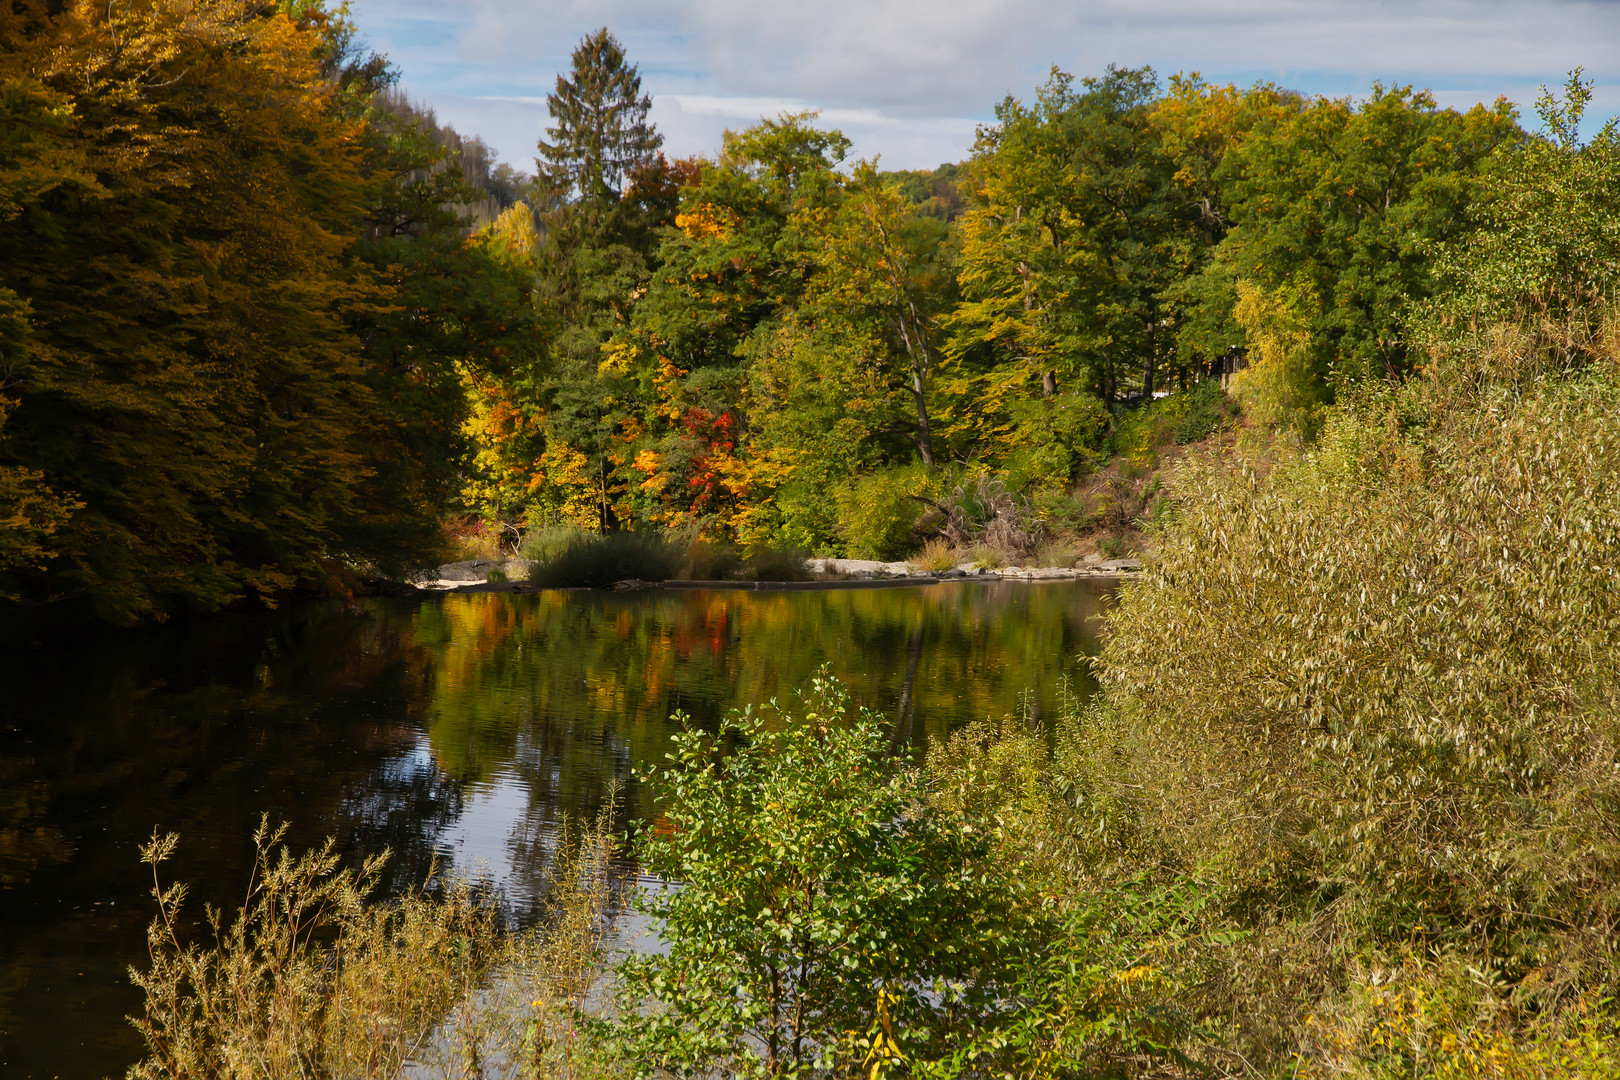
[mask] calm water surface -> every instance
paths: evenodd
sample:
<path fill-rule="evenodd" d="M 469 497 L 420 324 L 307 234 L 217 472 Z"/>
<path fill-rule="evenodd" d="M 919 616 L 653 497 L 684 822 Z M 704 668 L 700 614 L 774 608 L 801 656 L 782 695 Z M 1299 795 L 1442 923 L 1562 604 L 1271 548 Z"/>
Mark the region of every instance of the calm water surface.
<path fill-rule="evenodd" d="M 136 851 L 155 829 L 182 834 L 170 874 L 193 884 L 191 907 L 240 895 L 252 855 L 248 837 L 263 812 L 290 824 L 295 845 L 334 835 L 350 859 L 390 847 L 389 889 L 420 881 L 431 858 L 495 879 L 519 914 L 534 900 L 558 820 L 594 814 L 611 782 L 624 784 L 623 816 L 641 819 L 652 809 L 630 774 L 638 763 L 662 758 L 677 709 L 708 725 L 732 706 L 789 694 L 823 663 L 850 685 L 853 700 L 887 714 L 898 742 L 923 743 L 973 719 L 1023 712 L 1050 715 L 1066 678 L 1075 693 L 1090 692 L 1079 658 L 1095 649 L 1095 618 L 1106 591 L 1091 583 L 950 583 L 930 587 L 840 591 L 473 594 L 321 606 L 273 615 L 224 617 L 135 633 L 11 640 L 0 651 L 0 1077 L 119 1077 L 141 1049 L 124 1017 L 141 1006 L 126 970 L 143 959 L 150 885 Z"/>

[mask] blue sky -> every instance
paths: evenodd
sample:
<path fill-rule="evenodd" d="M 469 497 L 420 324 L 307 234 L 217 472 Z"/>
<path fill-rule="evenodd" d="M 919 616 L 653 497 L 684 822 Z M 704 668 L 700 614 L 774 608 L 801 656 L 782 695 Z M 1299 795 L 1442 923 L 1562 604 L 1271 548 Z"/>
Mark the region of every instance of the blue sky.
<path fill-rule="evenodd" d="M 1463 107 L 1506 94 L 1530 118 L 1540 84 L 1559 86 L 1578 64 L 1597 85 L 1592 113 L 1599 121 L 1620 111 L 1620 0 L 1513 2 L 1482 0 L 1341 3 L 1304 0 L 1003 0 L 999 4 L 958 0 L 816 0 L 789 4 L 723 0 L 353 0 L 352 12 L 366 39 L 401 68 L 404 88 L 465 134 L 479 134 L 507 161 L 527 171 L 547 117 L 544 100 L 581 36 L 605 24 L 620 38 L 654 100 L 653 114 L 672 157 L 715 152 L 723 131 L 784 110 L 815 108 L 854 140 L 854 156 L 879 156 L 889 168 L 926 168 L 967 157 L 975 131 L 1005 94 L 1026 98 L 1054 64 L 1076 75 L 1099 73 L 1107 64 L 1152 65 L 1161 75 L 1199 70 L 1210 81 L 1246 84 L 1265 79 L 1306 93 L 1363 94 L 1374 80 L 1431 88 L 1442 105 Z"/>

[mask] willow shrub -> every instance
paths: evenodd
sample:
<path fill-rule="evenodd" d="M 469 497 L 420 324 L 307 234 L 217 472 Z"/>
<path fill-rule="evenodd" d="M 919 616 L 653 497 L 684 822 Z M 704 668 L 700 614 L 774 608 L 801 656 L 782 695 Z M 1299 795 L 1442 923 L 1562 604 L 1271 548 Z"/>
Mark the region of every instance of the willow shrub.
<path fill-rule="evenodd" d="M 1354 963 L 1349 988 L 1340 1000 L 1320 1010 L 1305 1024 L 1294 1075 L 1300 1080 L 1534 1080 L 1611 1080 L 1620 1075 L 1620 1044 L 1612 1011 L 1582 995 L 1548 1009 L 1539 975 L 1531 974 L 1516 988 L 1452 952 L 1429 958 L 1409 949 L 1388 963 Z"/>
<path fill-rule="evenodd" d="M 1354 942 L 1429 940 L 1484 948 L 1516 969 L 1603 952 L 1620 905 L 1620 774 L 1617 770 L 1614 649 L 1620 634 L 1620 421 L 1614 365 L 1605 363 L 1569 380 L 1544 379 L 1527 388 L 1438 376 L 1335 408 L 1315 449 L 1282 453 L 1262 466 L 1206 456 L 1179 470 L 1174 519 L 1159 539 L 1159 560 L 1122 595 L 1099 667 L 1111 708 L 1133 726 L 1140 842 L 1215 870 L 1256 913 L 1323 914 Z"/>

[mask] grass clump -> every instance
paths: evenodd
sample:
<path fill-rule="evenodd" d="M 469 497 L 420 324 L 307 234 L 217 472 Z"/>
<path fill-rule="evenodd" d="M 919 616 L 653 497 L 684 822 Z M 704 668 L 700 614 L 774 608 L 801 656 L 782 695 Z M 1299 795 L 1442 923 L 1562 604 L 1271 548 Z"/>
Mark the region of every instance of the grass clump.
<path fill-rule="evenodd" d="M 801 548 L 784 548 L 767 545 L 759 545 L 749 551 L 735 575 L 738 579 L 765 582 L 789 582 L 809 580 L 811 576 L 808 565 L 808 552 Z"/>
<path fill-rule="evenodd" d="M 543 563 L 554 559 L 570 546 L 586 540 L 595 534 L 577 526 L 565 524 L 554 524 L 529 529 L 518 548 L 519 556 L 533 563 Z"/>
<path fill-rule="evenodd" d="M 977 544 L 960 551 L 962 561 L 970 564 L 977 569 L 993 570 L 1002 568 L 1007 565 L 1006 555 L 1001 549 L 987 544 Z"/>
<path fill-rule="evenodd" d="M 920 551 L 910 559 L 910 565 L 913 570 L 922 573 L 940 573 L 954 569 L 960 561 L 960 557 L 954 545 L 945 539 L 936 537 L 928 541 Z"/>
<path fill-rule="evenodd" d="M 600 534 L 563 526 L 530 534 L 522 554 L 531 561 L 528 580 L 543 587 L 605 587 L 624 580 L 659 582 L 669 580 L 727 581 L 798 581 L 810 578 L 805 551 L 759 545 L 744 554 L 731 544 L 708 542 L 691 529 L 664 533 L 616 532 Z"/>
<path fill-rule="evenodd" d="M 530 582 L 549 588 L 574 587 L 602 588 L 623 580 L 662 581 L 675 577 L 682 563 L 683 553 L 660 534 L 629 532 L 592 533 L 579 532 L 557 539 L 551 547 L 536 545 L 531 556 Z"/>
<path fill-rule="evenodd" d="M 1083 555 L 1078 543 L 1074 540 L 1053 538 L 1046 541 L 1037 549 L 1030 561 L 1030 565 L 1040 567 L 1070 568 L 1077 564 Z"/>
<path fill-rule="evenodd" d="M 417 1074 L 447 1077 L 519 1077 L 529 1080 L 605 1080 L 631 1075 L 635 1069 L 598 1035 L 606 994 L 596 992 L 612 979 L 604 949 L 616 892 L 612 863 L 619 846 L 608 825 L 616 796 L 610 791 L 608 806 L 582 831 L 564 822 L 551 868 L 543 918 L 532 931 L 506 936 L 489 979 L 457 1002 L 416 1056 Z"/>

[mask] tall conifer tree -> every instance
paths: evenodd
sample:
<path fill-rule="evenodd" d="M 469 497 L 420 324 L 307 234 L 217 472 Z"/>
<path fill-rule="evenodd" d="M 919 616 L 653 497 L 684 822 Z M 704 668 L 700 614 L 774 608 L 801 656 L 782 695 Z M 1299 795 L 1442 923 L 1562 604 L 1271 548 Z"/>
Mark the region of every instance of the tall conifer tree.
<path fill-rule="evenodd" d="M 637 68 L 626 63 L 622 47 L 605 27 L 586 37 L 573 51 L 571 75 L 558 77 L 556 92 L 547 98 L 554 124 L 539 143 L 538 169 L 541 189 L 550 197 L 538 292 L 557 354 L 556 376 L 546 389 L 549 455 L 559 462 L 582 454 L 585 473 L 594 478 L 597 527 L 607 530 L 618 522 L 611 508 L 609 448 L 624 417 L 629 391 L 621 377 L 601 372 L 601 346 L 630 316 L 631 299 L 645 288 L 652 260 L 655 225 L 666 222 L 669 209 L 654 195 L 668 185 L 660 147 L 663 139 L 647 119 L 652 100 L 642 92 Z"/>
<path fill-rule="evenodd" d="M 538 163 L 542 180 L 548 184 L 558 202 L 576 201 L 600 206 L 619 202 L 628 180 L 654 161 L 664 140 L 648 120 L 651 97 L 642 93 L 640 76 L 634 65 L 627 65 L 621 43 L 604 27 L 586 37 L 572 53 L 572 77 L 558 75 L 555 92 L 546 99 L 555 125 L 546 129 L 547 140 L 540 140 Z"/>

